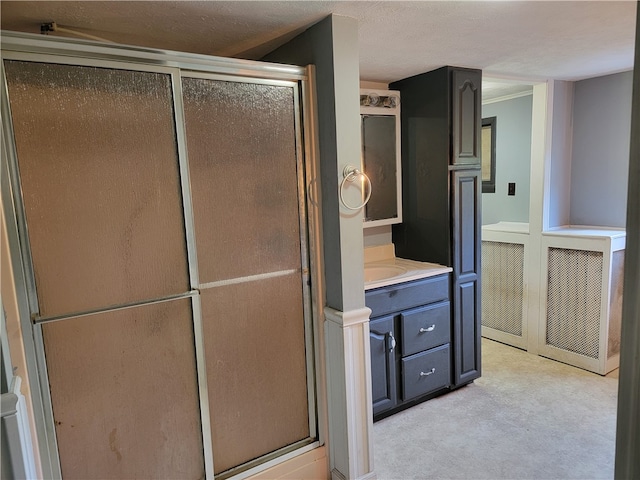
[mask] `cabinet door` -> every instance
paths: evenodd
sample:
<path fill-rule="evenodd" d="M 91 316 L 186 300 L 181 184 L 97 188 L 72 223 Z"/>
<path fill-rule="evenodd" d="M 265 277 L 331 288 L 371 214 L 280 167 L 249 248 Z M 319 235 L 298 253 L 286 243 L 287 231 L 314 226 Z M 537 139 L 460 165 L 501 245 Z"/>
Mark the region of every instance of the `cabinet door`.
<path fill-rule="evenodd" d="M 370 339 L 371 361 L 372 388 L 373 410 L 374 415 L 396 406 L 397 402 L 396 361 L 395 363 L 395 347 L 396 343 L 394 331 L 394 316 L 387 316 L 370 321 Z"/>
<path fill-rule="evenodd" d="M 454 69 L 452 73 L 452 114 L 451 118 L 452 124 L 452 152 L 451 163 L 455 165 L 479 165 L 481 160 L 480 144 L 481 126 L 481 71 L 476 70 Z"/>
<path fill-rule="evenodd" d="M 453 337 L 454 359 L 454 385 L 460 385 L 469 382 L 480 376 L 481 368 L 480 343 L 481 338 L 480 281 L 480 237 L 481 229 L 480 214 L 481 184 L 480 169 L 460 170 L 452 172 L 452 188 L 453 268 Z"/>

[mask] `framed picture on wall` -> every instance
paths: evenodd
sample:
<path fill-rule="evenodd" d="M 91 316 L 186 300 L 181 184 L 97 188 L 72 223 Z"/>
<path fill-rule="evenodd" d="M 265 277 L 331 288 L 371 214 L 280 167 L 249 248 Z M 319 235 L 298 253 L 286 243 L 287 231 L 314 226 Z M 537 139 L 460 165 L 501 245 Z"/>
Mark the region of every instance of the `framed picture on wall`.
<path fill-rule="evenodd" d="M 496 117 L 482 118 L 482 132 L 481 136 L 482 152 L 481 166 L 482 168 L 482 193 L 495 193 L 495 176 L 496 160 L 495 156 L 496 130 Z"/>

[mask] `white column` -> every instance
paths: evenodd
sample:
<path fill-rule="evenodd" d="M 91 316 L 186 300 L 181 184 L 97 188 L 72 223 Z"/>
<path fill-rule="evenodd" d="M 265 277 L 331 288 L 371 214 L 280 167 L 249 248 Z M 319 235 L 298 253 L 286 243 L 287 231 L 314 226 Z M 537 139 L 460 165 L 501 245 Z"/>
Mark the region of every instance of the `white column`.
<path fill-rule="evenodd" d="M 373 421 L 371 386 L 369 324 L 370 309 L 365 307 L 347 312 L 342 312 L 329 308 L 325 308 L 325 333 L 327 364 L 327 390 L 329 410 L 329 445 L 331 474 L 333 479 L 373 479 L 372 431 Z"/>
<path fill-rule="evenodd" d="M 527 351 L 533 354 L 537 354 L 539 324 L 541 320 L 541 309 L 540 286 L 542 272 L 540 267 L 541 243 L 541 234 L 546 224 L 548 203 L 549 167 L 551 148 L 550 134 L 552 125 L 551 115 L 553 102 L 553 84 L 545 82 L 533 85 L 531 156 L 529 226 L 529 263 L 526 269 L 527 273 L 526 283 L 528 298 L 527 335 Z"/>

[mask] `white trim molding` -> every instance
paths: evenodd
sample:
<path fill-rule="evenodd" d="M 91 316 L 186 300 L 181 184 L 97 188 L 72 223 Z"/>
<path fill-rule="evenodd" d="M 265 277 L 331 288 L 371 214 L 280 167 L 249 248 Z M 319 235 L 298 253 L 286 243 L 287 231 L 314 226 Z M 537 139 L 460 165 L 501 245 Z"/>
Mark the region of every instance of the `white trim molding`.
<path fill-rule="evenodd" d="M 373 421 L 370 362 L 369 318 L 371 310 L 365 307 L 343 312 L 325 306 L 325 330 L 327 361 L 327 389 L 329 409 L 329 436 L 330 468 L 333 479 L 374 479 L 372 435 Z"/>
<path fill-rule="evenodd" d="M 331 321 L 339 325 L 346 327 L 353 326 L 367 322 L 367 324 L 372 310 L 367 307 L 351 310 L 347 312 L 339 311 L 329 307 L 325 307 L 324 312 L 326 320 Z"/>

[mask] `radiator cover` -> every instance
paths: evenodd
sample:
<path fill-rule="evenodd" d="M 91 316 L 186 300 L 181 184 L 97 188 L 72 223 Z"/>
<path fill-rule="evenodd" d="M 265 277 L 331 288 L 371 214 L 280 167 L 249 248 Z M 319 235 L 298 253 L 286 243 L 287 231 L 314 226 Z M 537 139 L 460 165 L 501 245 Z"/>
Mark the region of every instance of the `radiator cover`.
<path fill-rule="evenodd" d="M 522 338 L 523 330 L 523 302 L 525 294 L 524 289 L 524 244 L 490 241 L 482 241 L 482 326 L 510 334 Z"/>
<path fill-rule="evenodd" d="M 546 344 L 565 350 L 584 355 L 595 359 L 599 358 L 599 329 L 602 304 L 601 300 L 603 261 L 603 253 L 596 251 L 576 250 L 550 247 L 548 251 L 548 279 L 546 325 Z"/>
<path fill-rule="evenodd" d="M 622 300 L 622 290 L 626 236 L 624 230 L 593 227 L 567 226 L 552 229 L 542 234 L 542 259 L 541 298 L 542 302 L 540 331 L 538 337 L 538 354 L 604 375 L 618 367 Z"/>

